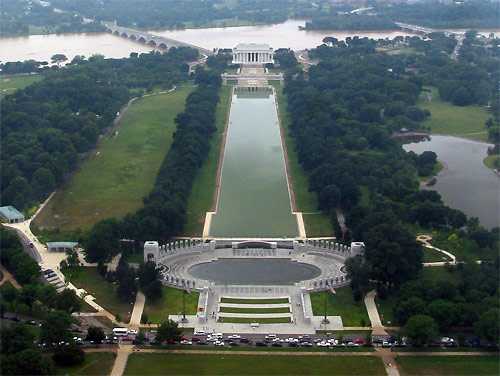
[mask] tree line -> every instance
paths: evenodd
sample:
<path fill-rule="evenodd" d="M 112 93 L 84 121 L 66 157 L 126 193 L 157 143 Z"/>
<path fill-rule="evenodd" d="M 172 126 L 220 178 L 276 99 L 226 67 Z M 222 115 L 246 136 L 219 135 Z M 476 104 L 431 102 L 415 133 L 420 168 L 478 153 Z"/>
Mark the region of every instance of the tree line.
<path fill-rule="evenodd" d="M 127 101 L 134 95 L 129 89 L 136 89 L 137 95 L 158 85 L 168 88 L 187 79 L 188 66 L 185 62 L 197 58 L 197 51 L 190 48 L 174 48 L 165 53 L 153 52 L 139 55 L 132 53 L 130 58 L 118 59 L 105 59 L 98 54 L 86 59 L 82 56 L 76 56 L 66 68 L 54 66 L 44 72 L 44 79 L 3 98 L 1 110 L 2 121 L 1 160 L 2 164 L 1 179 L 1 200 L 3 205 L 12 205 L 22 210 L 42 201 L 57 187 L 62 183 L 67 173 L 74 169 L 83 153 L 91 149 L 113 122 L 116 114 Z M 57 57 L 56 61 L 64 61 L 65 56 Z"/>

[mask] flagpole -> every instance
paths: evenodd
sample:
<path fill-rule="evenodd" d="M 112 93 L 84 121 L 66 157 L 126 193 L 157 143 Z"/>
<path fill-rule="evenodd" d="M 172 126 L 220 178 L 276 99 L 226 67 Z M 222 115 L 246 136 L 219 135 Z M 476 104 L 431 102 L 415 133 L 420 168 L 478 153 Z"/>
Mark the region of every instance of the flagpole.
<path fill-rule="evenodd" d="M 325 325 L 325 329 L 326 331 L 326 326 L 329 322 L 329 320 L 327 318 L 327 291 L 329 286 L 328 283 L 325 283 L 324 294 L 324 317 L 321 321 L 321 323 Z"/>
<path fill-rule="evenodd" d="M 187 321 L 186 320 L 185 309 L 185 299 L 186 291 L 183 290 L 183 322 Z"/>

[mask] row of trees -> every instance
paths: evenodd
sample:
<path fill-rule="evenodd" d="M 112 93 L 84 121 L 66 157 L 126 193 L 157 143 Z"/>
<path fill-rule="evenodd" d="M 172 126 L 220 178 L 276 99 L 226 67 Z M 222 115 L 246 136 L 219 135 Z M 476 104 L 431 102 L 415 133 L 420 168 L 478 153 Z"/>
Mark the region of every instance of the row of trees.
<path fill-rule="evenodd" d="M 197 68 L 195 81 L 198 85 L 197 89 L 187 97 L 185 110 L 176 117 L 175 121 L 177 128 L 174 134 L 174 140 L 159 170 L 154 187 L 148 196 L 144 198 L 144 207 L 134 214 L 129 214 L 121 221 L 110 219 L 98 222 L 88 233 L 84 240 L 84 244 L 88 260 L 93 262 L 109 260 L 112 253 L 120 249 L 120 239 L 130 239 L 140 241 L 147 239 L 165 242 L 173 235 L 181 233 L 186 219 L 186 202 L 197 173 L 207 155 L 210 148 L 210 141 L 215 130 L 215 111 L 219 99 L 218 90 L 221 83 L 220 71 L 207 71 Z"/>
<path fill-rule="evenodd" d="M 45 199 L 51 191 L 61 184 L 66 174 L 74 169 L 79 160 L 80 155 L 94 146 L 102 134 L 112 123 L 116 114 L 132 95 L 128 88 L 140 88 L 147 89 L 157 85 L 169 87 L 187 79 L 188 66 L 185 62 L 197 58 L 197 50 L 189 48 L 175 48 L 166 53 L 153 52 L 139 55 L 132 53 L 130 58 L 118 59 L 105 59 L 101 56 L 93 56 L 87 60 L 81 56 L 75 57 L 66 69 L 51 68 L 45 75 L 45 79 L 5 97 L 2 101 L 1 116 L 2 146 L 0 155 L 2 164 L 1 179 L 1 196 L 3 205 L 12 205 L 21 210 Z M 65 55 L 55 56 L 54 61 L 64 61 Z"/>

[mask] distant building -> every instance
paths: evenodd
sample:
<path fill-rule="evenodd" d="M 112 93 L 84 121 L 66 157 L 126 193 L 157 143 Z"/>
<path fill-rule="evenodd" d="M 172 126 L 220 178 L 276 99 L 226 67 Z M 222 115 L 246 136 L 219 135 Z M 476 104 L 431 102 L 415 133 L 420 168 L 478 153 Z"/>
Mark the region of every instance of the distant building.
<path fill-rule="evenodd" d="M 67 249 L 75 250 L 79 247 L 77 242 L 48 242 L 46 244 L 48 251 L 55 252 L 66 252 Z"/>
<path fill-rule="evenodd" d="M 19 223 L 24 221 L 25 219 L 24 215 L 18 211 L 18 210 L 11 206 L 3 206 L 5 207 L 0 207 L 0 215 L 9 223 Z"/>
<path fill-rule="evenodd" d="M 232 50 L 233 54 L 233 59 L 232 64 L 257 64 L 255 63 L 265 64 L 269 63 L 274 64 L 274 53 L 273 48 L 268 45 L 270 44 L 244 43 L 240 43 Z"/>

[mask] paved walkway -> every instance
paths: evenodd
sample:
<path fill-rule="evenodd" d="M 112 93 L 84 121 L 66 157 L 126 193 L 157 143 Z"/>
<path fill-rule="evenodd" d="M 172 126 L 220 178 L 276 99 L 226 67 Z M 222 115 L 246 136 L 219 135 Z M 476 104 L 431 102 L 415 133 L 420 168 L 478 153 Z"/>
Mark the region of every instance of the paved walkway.
<path fill-rule="evenodd" d="M 399 372 L 397 368 L 396 361 L 396 360 L 393 353 L 392 353 L 390 348 L 376 348 L 376 350 L 378 354 L 382 360 L 388 376 L 399 376 Z"/>
<path fill-rule="evenodd" d="M 447 256 L 452 260 L 451 263 L 452 265 L 456 264 L 456 257 L 451 253 L 447 251 L 438 248 L 431 245 L 429 242 L 432 238 L 431 236 L 426 234 L 422 234 L 422 235 L 417 236 L 417 241 L 423 243 L 426 248 L 432 249 L 437 251 Z M 447 264 L 449 262 L 432 262 L 428 263 L 423 263 L 423 266 L 443 266 Z"/>
<path fill-rule="evenodd" d="M 0 265 L 0 271 L 2 272 L 3 276 L 3 278 L 1 282 L 0 281 L 0 286 L 1 286 L 8 281 L 12 284 L 12 286 L 19 290 L 20 288 L 21 290 L 21 286 L 10 272 L 3 267 L 3 265 Z"/>
<path fill-rule="evenodd" d="M 134 345 L 120 345 L 117 354 L 113 368 L 111 372 L 111 376 L 119 376 L 123 375 L 126 365 L 129 356 L 133 349 Z"/>
<path fill-rule="evenodd" d="M 143 311 L 145 305 L 146 299 L 145 295 L 141 292 L 139 291 L 136 296 L 136 298 L 129 325 L 128 326 L 134 329 L 138 329 L 140 327 L 141 323 L 142 322 L 140 322 Z"/>
<path fill-rule="evenodd" d="M 365 304 L 373 330 L 371 335 L 388 335 L 384 328 L 381 322 L 380 318 L 375 302 L 376 291 L 374 290 L 369 292 L 366 296 L 364 300 Z"/>

